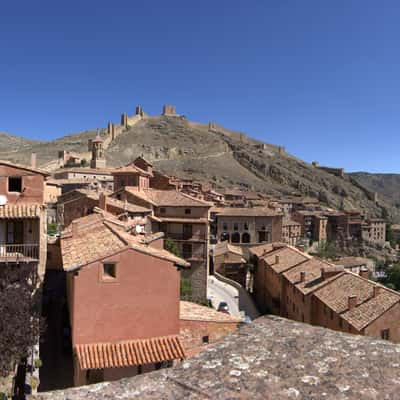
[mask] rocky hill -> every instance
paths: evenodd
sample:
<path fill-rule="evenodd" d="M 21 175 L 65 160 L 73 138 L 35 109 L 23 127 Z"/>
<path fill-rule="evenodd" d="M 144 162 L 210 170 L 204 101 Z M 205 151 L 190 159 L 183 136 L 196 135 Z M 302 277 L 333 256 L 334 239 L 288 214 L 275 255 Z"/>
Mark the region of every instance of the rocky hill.
<path fill-rule="evenodd" d="M 183 117 L 147 116 L 132 126 L 128 126 L 113 140 L 108 139 L 107 158 L 108 165 L 115 166 L 125 164 L 140 154 L 152 161 L 157 169 L 169 174 L 181 177 L 190 177 L 201 181 L 214 183 L 217 188 L 234 187 L 256 190 L 275 195 L 299 193 L 317 198 L 328 205 L 338 208 L 356 208 L 362 210 L 371 217 L 389 216 L 399 222 L 400 211 L 385 196 L 377 205 L 369 190 L 363 186 L 363 182 L 350 175 L 339 177 L 304 162 L 285 152 L 283 148 L 255 140 L 243 133 L 225 129 L 214 124 L 193 123 Z M 56 160 L 59 149 L 82 153 L 87 152 L 87 140 L 95 137 L 96 130 L 89 130 L 76 134 L 72 134 L 50 142 L 35 142 L 9 135 L 0 136 L 0 158 L 28 164 L 31 152 L 36 152 L 39 165 L 50 165 L 52 160 Z M 101 135 L 107 139 L 107 129 L 101 129 Z"/>

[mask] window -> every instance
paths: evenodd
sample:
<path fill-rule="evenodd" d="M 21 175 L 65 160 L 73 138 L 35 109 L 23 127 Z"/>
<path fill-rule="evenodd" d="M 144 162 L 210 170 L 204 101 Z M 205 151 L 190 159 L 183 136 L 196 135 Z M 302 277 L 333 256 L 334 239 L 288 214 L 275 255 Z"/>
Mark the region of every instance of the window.
<path fill-rule="evenodd" d="M 22 177 L 9 177 L 8 180 L 8 191 L 11 192 L 17 192 L 21 193 L 22 191 Z"/>
<path fill-rule="evenodd" d="M 166 213 L 166 209 L 164 208 L 160 208 L 160 214 L 165 214 Z"/>
<path fill-rule="evenodd" d="M 238 223 L 234 223 L 233 227 L 234 231 L 238 231 L 239 230 Z"/>
<path fill-rule="evenodd" d="M 240 233 L 238 232 L 234 232 L 231 237 L 231 242 L 234 243 L 240 243 Z"/>
<path fill-rule="evenodd" d="M 202 339 L 202 343 L 204 344 L 208 344 L 209 342 L 209 336 L 207 335 L 208 336 L 203 336 Z"/>
<path fill-rule="evenodd" d="M 251 239 L 251 237 L 249 233 L 248 232 L 244 232 L 242 235 L 242 243 L 250 243 Z"/>
<path fill-rule="evenodd" d="M 115 279 L 116 277 L 116 264 L 114 263 L 104 263 L 103 266 L 103 279 Z"/>
<path fill-rule="evenodd" d="M 189 208 L 187 209 L 185 209 L 185 215 L 190 215 L 191 213 L 191 209 Z"/>
<path fill-rule="evenodd" d="M 389 329 L 385 329 L 381 331 L 381 338 L 384 340 L 389 340 L 390 338 L 390 331 Z"/>
<path fill-rule="evenodd" d="M 246 230 L 246 232 L 249 228 L 248 227 L 248 223 L 246 222 L 244 222 L 244 230 Z"/>
<path fill-rule="evenodd" d="M 228 226 L 227 223 L 224 223 L 223 226 L 223 231 L 227 231 L 228 230 Z"/>

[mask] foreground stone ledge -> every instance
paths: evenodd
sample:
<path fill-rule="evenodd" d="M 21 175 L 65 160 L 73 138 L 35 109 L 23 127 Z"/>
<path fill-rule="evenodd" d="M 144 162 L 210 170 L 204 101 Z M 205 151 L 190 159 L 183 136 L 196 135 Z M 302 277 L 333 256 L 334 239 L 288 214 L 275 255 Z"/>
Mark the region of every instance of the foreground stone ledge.
<path fill-rule="evenodd" d="M 111 399 L 291 399 L 327 399 L 331 400 L 350 399 L 400 399 L 400 345 L 365 337 L 340 333 L 322 328 L 307 325 L 272 316 L 265 316 L 225 338 L 222 342 L 208 347 L 206 351 L 184 362 L 176 367 L 110 383 L 105 383 L 32 396 L 29 399 L 80 400 Z"/>

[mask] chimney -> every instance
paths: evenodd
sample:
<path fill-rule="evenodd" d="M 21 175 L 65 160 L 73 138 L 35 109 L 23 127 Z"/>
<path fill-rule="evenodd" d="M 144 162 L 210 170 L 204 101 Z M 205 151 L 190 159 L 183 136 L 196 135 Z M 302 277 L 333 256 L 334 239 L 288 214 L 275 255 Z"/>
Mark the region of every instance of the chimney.
<path fill-rule="evenodd" d="M 72 236 L 75 237 L 77 236 L 79 232 L 78 227 L 78 222 L 76 221 L 72 221 L 71 225 L 72 231 Z"/>
<path fill-rule="evenodd" d="M 31 166 L 32 168 L 36 168 L 37 162 L 37 160 L 36 153 L 31 153 Z"/>
<path fill-rule="evenodd" d="M 373 296 L 374 298 L 378 296 L 380 294 L 381 288 L 380 286 L 375 285 L 373 288 Z"/>
<path fill-rule="evenodd" d="M 329 266 L 322 268 L 321 269 L 321 276 L 323 280 L 327 279 L 340 273 L 344 271 L 344 267 L 339 265 L 335 266 Z"/>
<path fill-rule="evenodd" d="M 351 310 L 355 308 L 357 304 L 357 296 L 353 295 L 352 295 L 348 297 L 348 310 Z"/>
<path fill-rule="evenodd" d="M 106 197 L 104 193 L 102 191 L 99 195 L 99 208 L 105 211 L 106 211 Z"/>
<path fill-rule="evenodd" d="M 275 255 L 275 264 L 279 264 L 280 262 L 280 256 L 279 255 Z"/>
<path fill-rule="evenodd" d="M 305 281 L 306 273 L 305 271 L 301 271 L 300 274 L 300 282 L 304 282 Z"/>
<path fill-rule="evenodd" d="M 359 276 L 364 277 L 362 278 L 368 279 L 369 277 L 369 271 L 367 267 L 363 266 L 362 266 L 359 271 Z"/>

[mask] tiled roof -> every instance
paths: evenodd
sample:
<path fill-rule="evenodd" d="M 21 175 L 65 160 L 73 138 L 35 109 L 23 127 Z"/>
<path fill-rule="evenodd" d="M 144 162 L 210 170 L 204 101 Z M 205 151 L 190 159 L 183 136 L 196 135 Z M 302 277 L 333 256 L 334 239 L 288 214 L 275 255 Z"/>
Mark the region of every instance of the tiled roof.
<path fill-rule="evenodd" d="M 130 248 L 137 251 L 159 258 L 167 260 L 181 266 L 187 267 L 191 265 L 182 259 L 163 249 L 158 249 L 146 244 L 146 237 L 143 241 L 141 236 L 134 236 L 124 231 L 125 225 L 108 213 L 98 210 L 99 212 L 74 220 L 71 225 L 64 230 L 61 239 L 61 248 L 64 270 L 73 270 L 105 257 L 109 256 L 119 251 Z"/>
<path fill-rule="evenodd" d="M 212 308 L 203 306 L 192 302 L 184 301 L 180 301 L 180 319 L 185 320 L 210 321 L 208 322 L 225 322 L 238 323 L 242 322 L 242 318 L 232 316 L 221 312 L 219 312 Z"/>
<path fill-rule="evenodd" d="M 39 204 L 7 204 L 0 207 L 0 218 L 10 219 L 15 218 L 36 218 L 40 217 L 40 214 L 42 209 Z"/>
<path fill-rule="evenodd" d="M 283 215 L 271 209 L 264 207 L 242 208 L 231 207 L 227 207 L 217 214 L 217 217 L 226 216 L 228 217 L 233 216 L 246 216 L 263 217 L 276 216 Z"/>
<path fill-rule="evenodd" d="M 46 171 L 36 168 L 32 168 L 32 167 L 20 164 L 13 163 L 9 161 L 4 160 L 0 160 L 0 165 L 4 165 L 33 172 L 44 176 L 50 176 L 50 174 Z"/>
<path fill-rule="evenodd" d="M 223 241 L 216 244 L 213 251 L 213 255 L 216 256 L 230 252 L 238 255 L 243 256 L 243 250 L 241 247 L 232 245 L 227 241 Z"/>
<path fill-rule="evenodd" d="M 336 261 L 333 262 L 338 265 L 342 265 L 345 267 L 349 267 L 366 265 L 369 261 L 369 259 L 361 257 L 350 256 L 348 257 L 343 257 Z"/>
<path fill-rule="evenodd" d="M 319 288 L 334 279 L 340 274 L 343 273 L 343 268 L 339 269 L 339 268 L 317 258 L 311 258 L 311 259 L 300 264 L 292 268 L 283 274 L 288 281 L 296 286 L 303 294 L 307 294 Z M 321 269 L 330 270 L 335 274 L 329 278 L 323 279 L 321 274 Z M 301 272 L 305 272 L 305 278 L 303 282 L 300 282 L 301 278 Z"/>
<path fill-rule="evenodd" d="M 86 173 L 95 174 L 108 175 L 106 174 L 111 175 L 111 174 L 113 170 L 114 169 L 108 168 L 101 169 L 93 168 L 75 167 L 77 168 L 62 168 L 57 170 L 53 172 L 53 175 L 65 172 L 70 172 L 82 174 Z"/>
<path fill-rule="evenodd" d="M 158 220 L 161 222 L 171 222 L 182 223 L 201 224 L 206 224 L 210 222 L 207 218 L 187 218 L 171 217 L 167 217 L 157 216 Z"/>
<path fill-rule="evenodd" d="M 121 211 L 126 211 L 132 213 L 151 213 L 151 211 L 149 208 L 141 207 L 141 206 L 126 202 L 110 197 L 107 197 L 106 202 L 107 202 L 107 206 L 109 205 L 121 209 Z"/>
<path fill-rule="evenodd" d="M 114 169 L 112 172 L 113 175 L 123 173 L 131 173 L 138 174 L 146 176 L 152 176 L 154 175 L 140 168 L 133 163 L 129 163 L 129 164 Z"/>
<path fill-rule="evenodd" d="M 275 272 L 279 274 L 284 272 L 288 270 L 296 265 L 305 261 L 311 258 L 311 257 L 305 254 L 290 246 L 286 246 L 286 247 L 279 249 L 268 254 L 262 258 Z M 279 262 L 280 263 L 276 264 L 276 256 L 279 256 Z"/>
<path fill-rule="evenodd" d="M 104 343 L 84 344 L 76 345 L 74 349 L 79 365 L 82 370 L 111 368 L 149 364 L 172 360 L 181 360 L 185 358 L 185 353 L 183 348 L 177 335 L 168 336 L 117 342 L 115 343 Z"/>
<path fill-rule="evenodd" d="M 363 329 L 386 311 L 396 303 L 400 301 L 400 294 L 388 289 L 373 282 L 363 278 L 356 274 L 350 272 L 346 272 L 327 285 L 315 292 L 315 296 L 333 310 L 358 330 Z M 353 309 L 349 310 L 348 305 L 348 300 L 350 296 L 357 296 L 357 304 Z M 374 287 L 379 287 L 378 295 L 374 298 Z"/>
<path fill-rule="evenodd" d="M 269 253 L 274 250 L 278 248 L 286 247 L 287 246 L 283 243 L 265 243 L 260 245 L 254 246 L 249 248 L 249 253 L 256 256 L 260 258 L 262 256 L 265 254 Z"/>
<path fill-rule="evenodd" d="M 153 205 L 161 207 L 165 206 L 169 206 L 173 207 L 176 206 L 199 207 L 210 207 L 213 205 L 211 203 L 195 198 L 181 192 L 174 190 L 167 190 L 145 189 L 139 190 L 135 187 L 125 187 L 125 190 L 131 194 Z"/>

